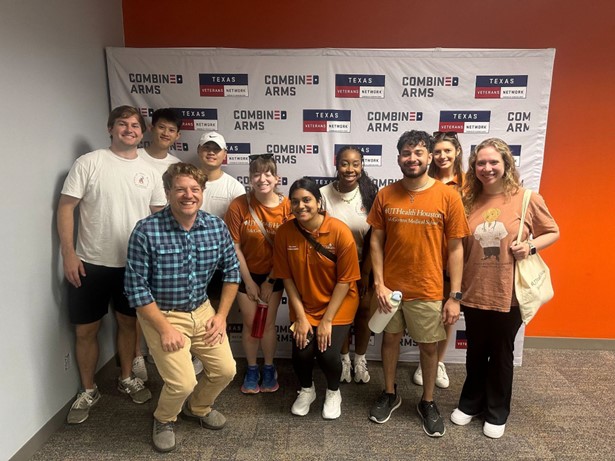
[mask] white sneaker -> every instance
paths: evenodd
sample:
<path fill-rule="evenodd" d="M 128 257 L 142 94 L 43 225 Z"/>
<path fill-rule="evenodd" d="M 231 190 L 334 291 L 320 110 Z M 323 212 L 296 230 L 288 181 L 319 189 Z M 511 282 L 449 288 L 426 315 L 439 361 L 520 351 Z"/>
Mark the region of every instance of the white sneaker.
<path fill-rule="evenodd" d="M 461 426 L 463 426 L 469 424 L 474 417 L 476 415 L 469 415 L 456 408 L 452 413 L 450 416 L 451 421 L 455 424 Z"/>
<path fill-rule="evenodd" d="M 304 416 L 308 414 L 310 409 L 310 406 L 316 398 L 316 394 L 314 384 L 309 388 L 302 388 L 298 392 L 298 396 L 293 404 L 291 409 L 291 413 L 298 416 Z"/>
<path fill-rule="evenodd" d="M 198 375 L 203 372 L 204 368 L 202 363 L 197 357 L 193 357 L 192 362 L 194 368 L 195 374 L 196 375 Z"/>
<path fill-rule="evenodd" d="M 421 386 L 423 385 L 423 381 L 422 370 L 420 364 L 419 364 L 413 376 L 413 382 L 417 385 Z"/>
<path fill-rule="evenodd" d="M 145 361 L 143 356 L 137 356 L 133 359 L 132 366 L 132 371 L 135 376 L 139 378 L 144 382 L 147 382 L 148 378 L 148 374 L 147 369 L 145 365 Z"/>
<path fill-rule="evenodd" d="M 370 377 L 369 372 L 367 366 L 367 362 L 364 356 L 358 359 L 355 358 L 354 367 L 354 373 L 355 371 L 354 380 L 357 383 L 367 383 L 370 381 Z"/>
<path fill-rule="evenodd" d="M 334 391 L 327 389 L 326 393 L 325 398 L 322 414 L 323 419 L 327 419 L 330 420 L 339 418 L 341 414 L 341 404 L 342 400 L 341 393 L 339 389 Z"/>
<path fill-rule="evenodd" d="M 352 368 L 350 359 L 343 359 L 341 360 L 342 364 L 342 371 L 340 379 L 340 382 L 344 383 L 345 382 L 350 383 L 352 380 L 351 372 L 351 368 Z"/>
<path fill-rule="evenodd" d="M 497 439 L 501 438 L 505 431 L 505 424 L 500 425 L 496 425 L 489 423 L 485 421 L 483 427 L 483 431 L 484 435 L 490 438 Z"/>
<path fill-rule="evenodd" d="M 442 362 L 438 362 L 437 374 L 435 384 L 440 388 L 445 389 L 449 387 L 449 379 L 446 370 L 445 364 Z"/>

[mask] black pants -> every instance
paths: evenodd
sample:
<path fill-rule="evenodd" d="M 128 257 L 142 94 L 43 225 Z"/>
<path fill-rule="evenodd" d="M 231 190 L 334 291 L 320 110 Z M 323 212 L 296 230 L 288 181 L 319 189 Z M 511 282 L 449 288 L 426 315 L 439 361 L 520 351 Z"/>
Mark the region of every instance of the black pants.
<path fill-rule="evenodd" d="M 484 412 L 485 421 L 497 425 L 505 424 L 509 415 L 513 380 L 514 340 L 522 323 L 519 307 L 512 307 L 509 313 L 484 310 L 462 306 L 465 318 L 467 343 L 466 364 L 467 377 L 463 386 L 458 407 L 463 412 L 470 415 L 475 415 Z"/>
<path fill-rule="evenodd" d="M 332 325 L 331 344 L 324 352 L 319 352 L 315 333 L 314 337 L 304 349 L 299 349 L 293 340 L 292 355 L 293 368 L 299 379 L 301 387 L 306 388 L 312 387 L 314 359 L 316 359 L 327 380 L 327 388 L 334 391 L 339 389 L 342 367 L 340 354 L 343 343 L 349 332 L 350 325 Z"/>

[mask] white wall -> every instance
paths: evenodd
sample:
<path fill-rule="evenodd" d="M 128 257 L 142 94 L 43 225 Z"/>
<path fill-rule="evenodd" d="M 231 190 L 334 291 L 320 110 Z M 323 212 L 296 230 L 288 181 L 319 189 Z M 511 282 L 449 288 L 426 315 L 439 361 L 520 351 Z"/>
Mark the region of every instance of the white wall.
<path fill-rule="evenodd" d="M 63 180 L 70 166 L 78 155 L 108 144 L 106 120 L 109 111 L 104 52 L 104 46 L 123 46 L 123 30 L 121 0 L 2 0 L 0 7 L 0 130 L 3 158 L 0 170 L 1 198 L 0 257 L 0 364 L 0 406 L 3 416 L 0 420 L 0 459 L 9 459 L 76 394 L 79 382 L 74 356 L 74 339 L 63 300 L 61 264 L 55 222 L 55 208 Z M 104 345 L 99 366 L 109 360 L 113 354 L 111 322 L 107 321 L 101 338 Z M 64 371 L 64 356 L 70 352 L 70 369 Z"/>

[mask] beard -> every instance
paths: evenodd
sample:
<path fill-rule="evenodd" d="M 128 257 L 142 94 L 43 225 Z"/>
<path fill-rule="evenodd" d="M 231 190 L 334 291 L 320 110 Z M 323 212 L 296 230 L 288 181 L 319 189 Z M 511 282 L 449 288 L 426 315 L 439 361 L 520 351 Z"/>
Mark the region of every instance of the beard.
<path fill-rule="evenodd" d="M 405 178 L 414 179 L 419 178 L 426 174 L 428 168 L 428 164 L 421 164 L 418 170 L 414 171 L 413 171 L 409 168 L 402 165 L 400 167 L 403 174 Z"/>

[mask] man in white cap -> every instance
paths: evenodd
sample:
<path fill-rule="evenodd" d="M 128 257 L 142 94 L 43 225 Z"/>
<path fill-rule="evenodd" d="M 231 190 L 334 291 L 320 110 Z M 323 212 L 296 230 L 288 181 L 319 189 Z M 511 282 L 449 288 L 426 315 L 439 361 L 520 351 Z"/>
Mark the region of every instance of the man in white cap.
<path fill-rule="evenodd" d="M 227 148 L 225 140 L 223 136 L 216 132 L 210 132 L 205 134 L 201 137 L 197 151 L 202 163 L 202 169 L 208 177 L 205 190 L 203 204 L 201 209 L 218 217 L 223 218 L 229 205 L 233 199 L 246 193 L 244 186 L 234 178 L 223 171 L 222 166 L 227 154 Z"/>

